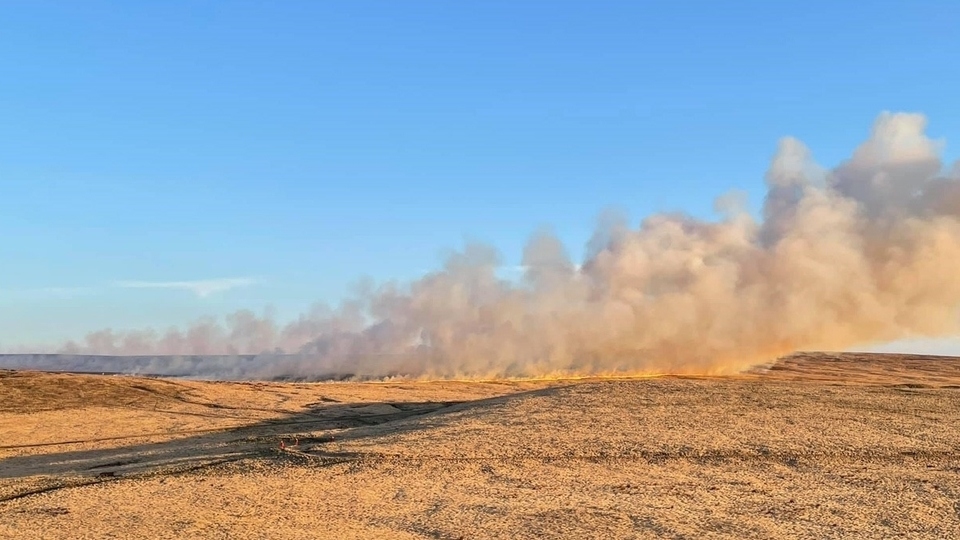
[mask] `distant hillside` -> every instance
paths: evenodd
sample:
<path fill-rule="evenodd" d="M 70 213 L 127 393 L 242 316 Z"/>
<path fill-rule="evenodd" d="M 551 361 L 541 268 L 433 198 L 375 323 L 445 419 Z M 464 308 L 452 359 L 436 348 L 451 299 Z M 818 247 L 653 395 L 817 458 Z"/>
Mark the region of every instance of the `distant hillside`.
<path fill-rule="evenodd" d="M 310 361 L 309 356 L 269 354 L 261 355 L 230 355 L 128 356 L 55 354 L 0 354 L 0 369 L 31 370 L 82 373 L 115 374 L 228 380 L 269 379 L 288 380 L 293 378 L 283 374 L 288 373 L 283 366 L 297 366 Z M 317 379 L 343 379 L 345 374 L 317 374 Z"/>

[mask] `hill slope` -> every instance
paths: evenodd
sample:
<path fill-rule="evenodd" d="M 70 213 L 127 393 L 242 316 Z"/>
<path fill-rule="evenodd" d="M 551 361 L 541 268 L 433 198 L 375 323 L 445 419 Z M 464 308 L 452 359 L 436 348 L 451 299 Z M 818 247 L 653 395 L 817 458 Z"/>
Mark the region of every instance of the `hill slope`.
<path fill-rule="evenodd" d="M 819 538 L 960 537 L 960 432 L 960 359 L 930 357 L 807 353 L 739 377 L 545 381 L 373 383 L 220 383 L 121 377 L 13 372 L 0 374 L 0 515 L 0 537 L 283 538 L 293 535 L 334 538 L 622 538 L 776 537 Z"/>

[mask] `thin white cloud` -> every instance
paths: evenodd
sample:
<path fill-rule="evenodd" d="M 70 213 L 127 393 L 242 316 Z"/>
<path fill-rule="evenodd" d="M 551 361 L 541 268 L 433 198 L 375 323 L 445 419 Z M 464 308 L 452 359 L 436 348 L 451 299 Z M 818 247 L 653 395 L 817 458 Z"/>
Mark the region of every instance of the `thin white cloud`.
<path fill-rule="evenodd" d="M 251 278 L 220 278 L 222 279 L 179 281 L 167 281 L 163 282 L 149 281 L 119 281 L 115 285 L 122 288 L 145 289 L 176 289 L 189 291 L 201 298 L 233 289 L 253 285 L 257 281 Z"/>

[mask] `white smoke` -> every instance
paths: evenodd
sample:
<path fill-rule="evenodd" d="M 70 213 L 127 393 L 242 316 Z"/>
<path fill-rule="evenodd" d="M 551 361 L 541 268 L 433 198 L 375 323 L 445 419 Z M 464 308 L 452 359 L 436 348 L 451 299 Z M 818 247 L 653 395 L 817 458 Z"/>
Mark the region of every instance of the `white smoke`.
<path fill-rule="evenodd" d="M 653 372 L 688 373 L 731 373 L 800 349 L 835 350 L 908 338 L 946 336 L 960 334 L 960 163 L 945 172 L 940 156 L 944 144 L 926 137 L 923 115 L 883 113 L 877 120 L 869 137 L 846 162 L 831 170 L 817 165 L 805 145 L 792 137 L 782 140 L 766 177 L 768 189 L 761 222 L 748 215 L 735 195 L 717 200 L 723 219 L 712 223 L 677 214 L 651 216 L 633 230 L 621 218 L 605 218 L 588 247 L 588 260 L 575 265 L 562 244 L 547 232 L 535 235 L 523 252 L 524 277 L 520 284 L 498 278 L 499 257 L 493 249 L 473 244 L 450 257 L 441 269 L 407 285 L 385 284 L 334 310 L 319 308 L 284 326 L 244 310 L 231 315 L 223 325 L 208 319 L 185 330 L 116 332 L 106 329 L 63 347 L 61 352 L 92 354 L 192 355 L 292 352 L 300 354 L 282 361 L 246 364 L 240 376 L 311 375 L 336 372 L 370 376 L 480 377 Z"/>

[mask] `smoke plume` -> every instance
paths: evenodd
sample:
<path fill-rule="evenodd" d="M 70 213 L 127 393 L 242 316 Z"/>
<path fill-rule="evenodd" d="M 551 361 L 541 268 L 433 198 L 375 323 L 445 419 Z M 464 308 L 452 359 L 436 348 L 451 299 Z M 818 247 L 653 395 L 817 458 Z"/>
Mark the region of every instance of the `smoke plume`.
<path fill-rule="evenodd" d="M 62 348 L 64 353 L 166 355 L 297 353 L 276 361 L 246 364 L 241 377 L 346 373 L 362 376 L 486 377 L 626 373 L 730 373 L 799 350 L 834 350 L 907 338 L 944 336 L 960 334 L 960 164 L 947 171 L 940 158 L 942 144 L 925 136 L 926 119 L 921 115 L 884 113 L 876 120 L 869 138 L 844 162 L 832 170 L 817 166 L 805 144 L 793 138 L 782 139 L 766 176 L 767 192 L 761 220 L 754 219 L 733 196 L 717 200 L 723 218 L 711 223 L 680 214 L 653 215 L 632 229 L 621 219 L 603 219 L 588 247 L 588 259 L 576 265 L 560 242 L 548 233 L 535 234 L 523 252 L 524 276 L 520 282 L 503 280 L 496 274 L 501 262 L 493 249 L 473 244 L 450 257 L 441 269 L 406 285 L 390 283 L 374 287 L 335 310 L 320 307 L 285 326 L 247 311 L 236 312 L 222 324 L 212 320 L 170 332 L 103 330 Z"/>

